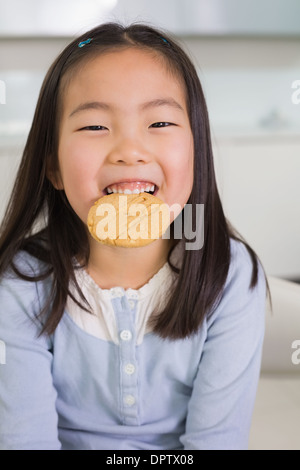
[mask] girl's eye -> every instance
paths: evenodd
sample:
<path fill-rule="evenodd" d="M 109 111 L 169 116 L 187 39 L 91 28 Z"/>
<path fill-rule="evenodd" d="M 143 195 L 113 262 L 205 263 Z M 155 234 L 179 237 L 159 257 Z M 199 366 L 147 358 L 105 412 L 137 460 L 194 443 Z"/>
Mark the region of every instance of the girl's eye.
<path fill-rule="evenodd" d="M 174 125 L 173 123 L 167 122 L 157 122 L 153 124 L 149 127 L 154 128 L 162 128 Z"/>
<path fill-rule="evenodd" d="M 87 126 L 80 129 L 80 130 L 97 131 L 107 130 L 107 128 L 103 126 L 99 125 L 93 125 L 91 126 Z"/>

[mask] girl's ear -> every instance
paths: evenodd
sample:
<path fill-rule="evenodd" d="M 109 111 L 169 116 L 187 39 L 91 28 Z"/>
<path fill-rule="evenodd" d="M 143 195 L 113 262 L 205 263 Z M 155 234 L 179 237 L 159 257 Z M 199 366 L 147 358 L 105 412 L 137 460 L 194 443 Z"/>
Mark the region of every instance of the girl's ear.
<path fill-rule="evenodd" d="M 61 176 L 59 169 L 55 168 L 53 168 L 53 165 L 49 164 L 47 166 L 47 170 L 46 175 L 48 179 L 56 190 L 63 190 L 64 188 Z"/>
<path fill-rule="evenodd" d="M 55 172 L 49 171 L 48 173 L 47 171 L 47 176 L 48 180 L 52 183 L 53 187 L 57 190 L 63 190 L 64 188 L 59 171 Z"/>

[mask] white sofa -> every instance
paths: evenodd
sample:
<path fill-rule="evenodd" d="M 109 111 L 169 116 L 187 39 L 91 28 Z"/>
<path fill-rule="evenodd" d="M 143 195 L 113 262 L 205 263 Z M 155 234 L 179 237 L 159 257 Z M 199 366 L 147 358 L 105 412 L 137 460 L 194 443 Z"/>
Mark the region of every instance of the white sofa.
<path fill-rule="evenodd" d="M 300 363 L 298 364 L 300 357 L 300 284 L 295 283 L 276 278 L 269 278 L 273 307 L 272 313 L 268 302 L 266 318 L 266 328 L 262 361 L 262 366 L 249 441 L 249 450 L 300 450 Z"/>

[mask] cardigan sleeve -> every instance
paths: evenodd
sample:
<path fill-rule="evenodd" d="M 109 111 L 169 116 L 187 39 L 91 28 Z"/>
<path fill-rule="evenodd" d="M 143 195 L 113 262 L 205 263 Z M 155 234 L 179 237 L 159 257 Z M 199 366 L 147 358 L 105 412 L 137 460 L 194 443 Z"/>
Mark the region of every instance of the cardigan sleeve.
<path fill-rule="evenodd" d="M 242 450 L 248 448 L 248 439 L 260 370 L 265 321 L 266 285 L 264 274 L 260 265 L 258 284 L 253 290 L 249 288 L 252 270 L 252 264 L 247 250 L 241 243 L 233 242 L 232 247 L 232 260 L 228 278 L 222 298 L 214 313 L 208 318 L 206 323 L 207 335 L 189 404 L 185 434 L 180 438 L 185 450 Z"/>
<path fill-rule="evenodd" d="M 56 397 L 56 392 L 53 385 L 51 372 L 52 360 L 51 343 L 49 338 L 44 335 L 39 337 L 41 325 L 37 318 L 41 305 L 41 288 L 35 283 L 22 280 L 16 277 L 6 275 L 0 281 L 0 337 L 2 354 L 0 364 L 0 450 L 56 450 L 61 448 L 58 438 L 57 414 L 55 405 Z"/>

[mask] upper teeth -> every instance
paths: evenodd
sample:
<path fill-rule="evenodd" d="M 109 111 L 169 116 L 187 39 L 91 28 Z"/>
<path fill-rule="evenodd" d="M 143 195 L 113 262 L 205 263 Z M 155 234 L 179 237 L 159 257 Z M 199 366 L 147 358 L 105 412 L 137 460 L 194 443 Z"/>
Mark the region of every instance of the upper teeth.
<path fill-rule="evenodd" d="M 109 194 L 113 193 L 126 194 L 138 194 L 144 192 L 153 192 L 155 189 L 155 185 L 150 186 L 150 185 L 144 188 L 137 188 L 133 190 L 127 189 L 121 190 L 123 189 L 118 189 L 114 187 L 107 187 L 107 193 Z"/>

